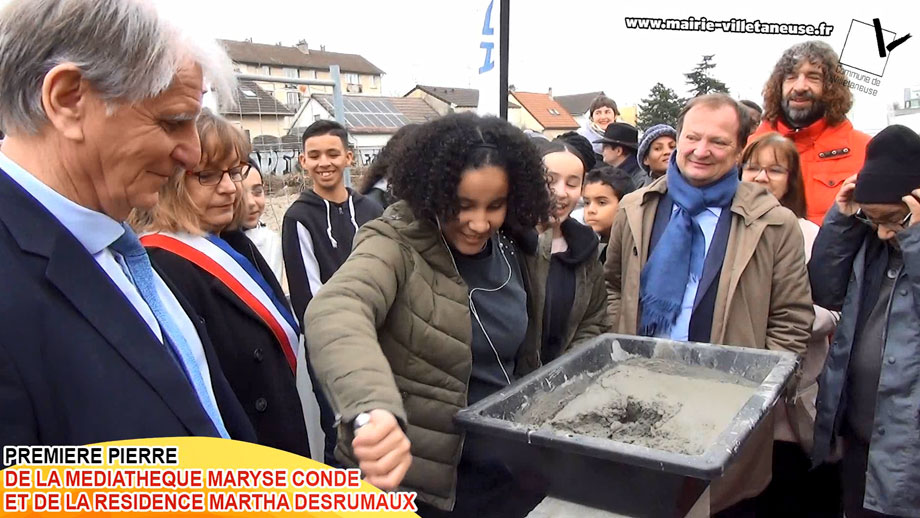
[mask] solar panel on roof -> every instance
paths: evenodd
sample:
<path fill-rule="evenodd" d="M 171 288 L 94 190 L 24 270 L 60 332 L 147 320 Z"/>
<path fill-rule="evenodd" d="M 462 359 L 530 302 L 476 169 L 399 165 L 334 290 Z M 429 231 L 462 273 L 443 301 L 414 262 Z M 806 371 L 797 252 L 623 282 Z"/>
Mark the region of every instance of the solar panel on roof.
<path fill-rule="evenodd" d="M 391 102 L 387 101 L 383 101 L 382 103 L 384 106 L 386 111 L 385 112 L 389 114 L 398 114 L 399 112 Z"/>
<path fill-rule="evenodd" d="M 346 120 L 354 127 L 387 128 L 399 128 L 411 122 L 396 107 L 390 100 L 372 99 L 368 98 L 360 99 L 353 97 L 343 99 L 343 107 L 345 112 Z M 324 104 L 332 101 L 330 97 Z"/>
<path fill-rule="evenodd" d="M 363 127 L 367 127 L 374 126 L 374 124 L 368 118 L 365 114 L 355 113 L 354 116 L 360 121 L 360 125 Z"/>

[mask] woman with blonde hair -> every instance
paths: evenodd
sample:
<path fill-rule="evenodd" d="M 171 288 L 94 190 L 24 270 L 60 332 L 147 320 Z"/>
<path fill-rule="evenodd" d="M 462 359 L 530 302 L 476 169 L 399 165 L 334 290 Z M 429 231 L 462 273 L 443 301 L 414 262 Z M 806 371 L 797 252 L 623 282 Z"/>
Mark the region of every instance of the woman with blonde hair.
<path fill-rule="evenodd" d="M 247 213 L 243 206 L 242 183 L 251 168 L 245 161 L 249 153 L 249 144 L 244 135 L 227 120 L 205 109 L 196 121 L 202 153 L 196 169 L 175 176 L 162 188 L 158 205 L 151 210 L 134 212 L 131 219 L 155 267 L 167 274 L 202 319 L 217 352 L 222 370 L 256 430 L 258 443 L 309 457 L 308 438 L 301 405 L 295 384 L 296 362 L 301 332 L 276 278 L 255 245 L 242 232 L 240 224 Z"/>

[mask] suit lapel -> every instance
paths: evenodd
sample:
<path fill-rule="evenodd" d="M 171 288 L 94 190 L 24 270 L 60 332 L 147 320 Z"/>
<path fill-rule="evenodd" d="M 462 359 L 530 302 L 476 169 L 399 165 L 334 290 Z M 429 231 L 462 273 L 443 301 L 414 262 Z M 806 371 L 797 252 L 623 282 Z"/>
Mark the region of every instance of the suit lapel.
<path fill-rule="evenodd" d="M 3 172 L 0 176 L 0 216 L 22 251 L 40 256 L 34 260 L 46 260 L 45 277 L 74 307 L 141 377 L 145 379 L 193 435 L 217 436 L 216 431 L 181 369 L 163 344 L 159 342 L 122 293 L 81 244 L 40 204 Z"/>

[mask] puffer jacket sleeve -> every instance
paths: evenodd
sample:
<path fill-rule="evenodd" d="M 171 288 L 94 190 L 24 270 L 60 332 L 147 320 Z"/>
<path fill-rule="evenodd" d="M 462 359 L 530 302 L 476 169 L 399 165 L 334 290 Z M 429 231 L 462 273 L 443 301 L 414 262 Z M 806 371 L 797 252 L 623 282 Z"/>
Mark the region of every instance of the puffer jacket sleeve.
<path fill-rule="evenodd" d="M 810 339 L 815 316 L 809 284 L 808 273 L 805 262 L 802 230 L 790 212 L 789 222 L 778 229 L 771 293 L 769 315 L 766 332 L 765 345 L 767 349 L 793 352 L 799 354 L 804 354 Z"/>
<path fill-rule="evenodd" d="M 312 364 L 332 406 L 342 423 L 351 423 L 359 413 L 377 409 L 389 410 L 405 428 L 407 420 L 401 397 L 388 361 L 379 345 L 376 330 L 384 321 L 406 277 L 407 260 L 398 242 L 365 226 L 356 238 L 356 245 L 350 257 L 316 295 L 306 310 L 306 340 Z M 369 234 L 362 240 L 362 233 Z"/>
<path fill-rule="evenodd" d="M 812 290 L 815 304 L 831 310 L 841 311 L 852 271 L 853 262 L 863 243 L 869 227 L 861 223 L 854 218 L 842 215 L 834 204 L 827 214 L 822 227 L 815 240 L 812 251 L 812 257 L 808 265 Z"/>
<path fill-rule="evenodd" d="M 607 309 L 608 318 L 612 328 L 615 329 L 619 320 L 619 314 L 622 292 L 622 239 L 627 230 L 627 220 L 625 211 L 621 208 L 616 214 L 611 230 L 607 251 L 607 255 L 604 265 L 604 274 L 606 291 Z"/>
<path fill-rule="evenodd" d="M 604 272 L 603 265 L 592 257 L 590 260 L 586 277 L 590 293 L 590 297 L 585 315 L 579 324 L 571 341 L 569 349 L 583 342 L 610 331 L 605 284 L 603 280 Z"/>

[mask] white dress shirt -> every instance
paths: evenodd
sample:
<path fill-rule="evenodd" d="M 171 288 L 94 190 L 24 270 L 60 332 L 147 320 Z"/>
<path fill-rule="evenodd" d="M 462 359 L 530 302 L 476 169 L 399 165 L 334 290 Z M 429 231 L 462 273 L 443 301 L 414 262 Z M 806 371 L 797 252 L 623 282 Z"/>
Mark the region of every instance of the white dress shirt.
<path fill-rule="evenodd" d="M 701 278 L 691 274 L 686 287 L 680 313 L 668 336 L 674 340 L 686 342 L 689 338 L 689 328 L 696 296 Z M 704 250 L 703 267 L 705 267 L 705 257 L 707 256 L 722 209 L 718 207 L 709 207 L 692 218 L 700 227 L 704 236 Z M 679 210 L 675 204 L 673 211 Z"/>

